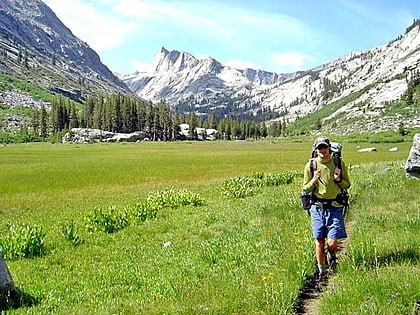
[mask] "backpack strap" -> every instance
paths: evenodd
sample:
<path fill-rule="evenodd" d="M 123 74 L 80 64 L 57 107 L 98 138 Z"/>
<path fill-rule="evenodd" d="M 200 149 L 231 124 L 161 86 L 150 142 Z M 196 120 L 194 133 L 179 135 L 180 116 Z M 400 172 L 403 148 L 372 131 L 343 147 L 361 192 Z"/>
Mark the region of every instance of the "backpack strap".
<path fill-rule="evenodd" d="M 342 171 L 341 156 L 338 154 L 333 153 L 333 159 L 335 166 L 336 167 L 340 169 L 340 170 L 341 172 Z M 340 180 L 341 182 L 342 174 L 342 173 L 340 172 Z"/>
<path fill-rule="evenodd" d="M 336 182 L 336 183 L 339 187 L 341 191 L 341 193 L 339 197 L 339 203 L 342 204 L 343 208 L 343 217 L 344 217 L 349 208 L 349 202 L 348 204 L 349 195 L 346 189 L 343 189 L 339 182 Z M 342 169 L 341 158 L 340 154 L 333 154 L 333 158 L 335 166 L 339 168 L 341 170 L 340 177 L 340 182 L 342 178 Z"/>
<path fill-rule="evenodd" d="M 315 158 L 312 158 L 309 160 L 310 164 L 310 169 L 312 177 L 314 176 L 314 171 L 316 170 L 317 166 L 316 160 Z"/>

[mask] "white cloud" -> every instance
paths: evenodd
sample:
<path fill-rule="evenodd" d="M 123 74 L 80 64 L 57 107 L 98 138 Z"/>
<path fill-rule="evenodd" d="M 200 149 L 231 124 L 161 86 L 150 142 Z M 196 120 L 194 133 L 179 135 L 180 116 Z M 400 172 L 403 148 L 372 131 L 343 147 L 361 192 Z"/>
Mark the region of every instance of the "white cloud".
<path fill-rule="evenodd" d="M 285 68 L 289 70 L 288 71 L 292 70 L 293 71 L 303 70 L 306 61 L 311 61 L 312 57 L 306 54 L 300 53 L 287 52 L 285 53 L 279 53 L 272 56 L 272 59 L 275 64 L 281 68 Z"/>
<path fill-rule="evenodd" d="M 123 16 L 134 19 L 140 31 L 146 28 L 150 31 L 161 33 L 165 29 L 165 33 L 173 32 L 182 30 L 187 33 L 200 33 L 202 36 L 221 37 L 230 31 L 225 27 L 224 23 L 220 23 L 220 11 L 212 10 L 209 6 L 204 3 L 193 1 L 177 2 L 179 1 L 160 1 L 130 0 L 115 0 L 114 10 Z"/>
<path fill-rule="evenodd" d="M 170 49 L 186 51 L 192 54 L 207 54 L 224 63 L 235 68 L 271 69 L 270 58 L 271 51 L 282 51 L 285 45 L 294 50 L 299 50 L 303 42 L 309 48 L 319 39 L 319 35 L 299 19 L 275 12 L 262 12 L 243 5 L 227 4 L 223 2 L 195 1 L 133 0 L 44 0 L 63 22 L 77 36 L 99 53 L 107 56 L 109 65 L 125 62 L 135 69 L 143 71 L 145 61 L 151 58 L 151 50 L 164 46 Z M 303 65 L 306 55 L 277 55 L 273 59 L 276 64 L 289 66 L 291 71 Z"/>
<path fill-rule="evenodd" d="M 109 1 L 101 1 L 97 2 L 95 7 L 95 1 L 91 2 L 87 2 L 80 0 L 65 1 L 59 0 L 45 0 L 46 4 L 51 8 L 65 25 L 70 28 L 73 34 L 85 42 L 90 46 L 96 50 L 104 50 L 120 46 L 124 44 L 124 40 L 127 35 L 135 29 L 134 25 L 130 22 L 125 20 L 121 17 L 112 15 L 108 12 L 104 13 L 97 8 L 99 2 L 111 2 Z"/>

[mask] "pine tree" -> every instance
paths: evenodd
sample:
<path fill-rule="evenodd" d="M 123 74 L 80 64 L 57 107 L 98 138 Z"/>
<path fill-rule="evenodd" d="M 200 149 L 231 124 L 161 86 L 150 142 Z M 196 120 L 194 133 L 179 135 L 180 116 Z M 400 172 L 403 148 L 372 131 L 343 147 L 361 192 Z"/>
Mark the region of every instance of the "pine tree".
<path fill-rule="evenodd" d="M 196 115 L 195 112 L 191 111 L 188 116 L 189 131 L 189 138 L 192 140 L 196 140 L 197 138 L 196 128 L 198 127 L 198 120 Z"/>
<path fill-rule="evenodd" d="M 136 130 L 141 131 L 146 131 L 146 108 L 143 102 L 142 101 L 139 101 L 135 104 L 136 108 L 137 119 L 136 121 Z"/>
<path fill-rule="evenodd" d="M 208 128 L 212 129 L 216 129 L 217 127 L 216 117 L 214 112 L 212 110 L 208 115 Z"/>
<path fill-rule="evenodd" d="M 48 115 L 45 107 L 42 103 L 40 115 L 40 135 L 44 142 L 48 135 Z"/>
<path fill-rule="evenodd" d="M 261 129 L 260 133 L 261 137 L 265 138 L 266 136 L 267 138 L 268 132 L 267 127 L 264 121 L 262 124 L 261 122 Z"/>
<path fill-rule="evenodd" d="M 75 105 L 73 102 L 70 107 L 69 120 L 69 124 L 68 124 L 70 131 L 73 128 L 78 128 L 79 126 L 79 124 L 76 111 Z"/>
<path fill-rule="evenodd" d="M 36 108 L 35 107 L 32 113 L 32 119 L 31 123 L 33 130 L 34 134 L 38 136 L 39 136 L 40 122 L 40 114 L 38 109 Z"/>

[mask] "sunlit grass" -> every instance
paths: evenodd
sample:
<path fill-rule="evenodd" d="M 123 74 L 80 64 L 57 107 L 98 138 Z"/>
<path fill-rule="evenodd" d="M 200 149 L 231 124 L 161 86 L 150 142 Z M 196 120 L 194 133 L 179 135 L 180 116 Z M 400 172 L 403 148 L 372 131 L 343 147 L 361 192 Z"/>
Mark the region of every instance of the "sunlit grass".
<path fill-rule="evenodd" d="M 406 178 L 400 165 L 395 163 L 364 167 L 352 173 L 355 179 L 355 185 L 353 189 L 360 192 L 352 213 L 353 227 L 349 245 L 337 274 L 331 282 L 322 302 L 322 314 L 415 314 L 419 312 L 418 306 L 420 287 L 420 261 L 419 240 L 420 220 L 419 193 L 420 183 L 415 180 Z"/>
<path fill-rule="evenodd" d="M 117 314 L 194 314 L 201 313 L 240 314 L 291 314 L 306 277 L 312 273 L 315 267 L 309 217 L 300 207 L 301 177 L 288 184 L 265 187 L 252 196 L 236 199 L 222 195 L 222 182 L 240 176 L 250 176 L 257 172 L 269 174 L 301 171 L 310 153 L 311 143 L 230 142 L 198 143 L 177 143 L 103 144 L 81 146 L 38 144 L 1 147 L 0 152 L 0 216 L 1 222 L 42 226 L 45 232 L 45 254 L 41 257 L 7 261 L 17 287 L 34 299 L 35 305 L 11 310 L 11 314 Z M 403 166 L 410 145 L 402 144 L 399 152 L 388 152 L 389 146 L 380 144 L 377 152 L 358 154 L 356 144 L 349 144 L 343 149 L 353 183 L 351 190 L 353 202 L 347 219 L 354 222 L 348 252 L 333 280 L 342 291 L 335 289 L 326 292 L 322 306 L 326 313 L 335 314 L 328 306 L 344 300 L 341 313 L 372 311 L 387 314 L 388 299 L 397 315 L 413 305 L 418 287 L 414 277 L 402 276 L 402 289 L 398 289 L 397 274 L 418 274 L 418 249 L 415 234 L 419 227 L 418 182 L 405 180 Z M 130 223 L 114 233 L 89 232 L 87 226 L 93 210 L 114 207 L 119 211 L 130 205 L 145 201 L 148 194 L 172 188 L 189 190 L 207 202 L 199 206 L 164 207 L 158 211 L 156 219 Z M 370 301 L 361 301 L 361 281 L 365 281 Z M 397 275 L 381 290 L 375 291 L 391 271 Z M 76 247 L 71 241 L 76 236 L 80 242 Z M 63 226 L 72 230 L 63 236 Z"/>

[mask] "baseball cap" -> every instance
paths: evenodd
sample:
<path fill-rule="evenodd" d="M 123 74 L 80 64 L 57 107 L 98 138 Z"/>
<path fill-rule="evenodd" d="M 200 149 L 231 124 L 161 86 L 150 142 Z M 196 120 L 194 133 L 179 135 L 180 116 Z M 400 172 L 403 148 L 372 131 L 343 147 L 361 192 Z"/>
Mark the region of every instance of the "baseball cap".
<path fill-rule="evenodd" d="M 330 147 L 330 142 L 328 138 L 324 137 L 320 137 L 316 139 L 314 143 L 314 149 L 316 149 L 320 146 L 325 145 L 328 147 Z"/>

